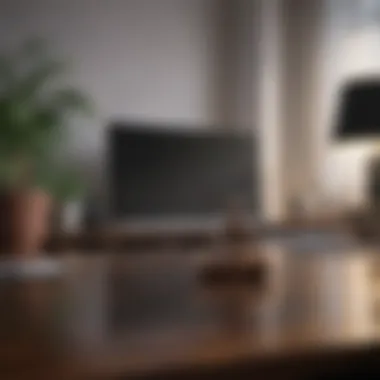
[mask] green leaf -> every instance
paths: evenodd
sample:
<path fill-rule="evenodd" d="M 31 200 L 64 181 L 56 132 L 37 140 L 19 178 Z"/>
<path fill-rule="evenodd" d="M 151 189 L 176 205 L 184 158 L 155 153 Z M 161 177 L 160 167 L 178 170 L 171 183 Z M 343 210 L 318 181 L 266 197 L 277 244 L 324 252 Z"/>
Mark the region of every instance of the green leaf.
<path fill-rule="evenodd" d="M 68 111 L 72 111 L 81 113 L 85 115 L 91 115 L 93 108 L 91 102 L 87 96 L 82 92 L 76 89 L 72 88 L 65 88 L 67 89 L 57 90 L 53 95 L 51 101 L 51 106 L 57 109 L 60 109 Z"/>
<path fill-rule="evenodd" d="M 49 60 L 42 63 L 38 66 L 33 68 L 21 78 L 16 86 L 15 91 L 15 96 L 22 101 L 32 100 L 34 96 L 40 95 L 43 90 L 45 90 L 50 81 L 59 75 L 63 72 L 64 66 L 60 61 Z"/>
<path fill-rule="evenodd" d="M 0 186 L 10 185 L 25 184 L 26 178 L 28 184 L 45 187 L 60 199 L 71 197 L 80 192 L 80 177 L 67 168 L 58 165 L 55 158 L 60 150 L 59 145 L 63 139 L 68 116 L 77 113 L 90 116 L 92 109 L 92 105 L 88 97 L 81 91 L 71 86 L 60 88 L 55 80 L 63 73 L 65 66 L 62 61 L 52 59 L 44 42 L 39 40 L 34 40 L 26 43 L 19 52 L 14 55 L 0 57 Z"/>
<path fill-rule="evenodd" d="M 81 196 L 85 191 L 85 186 L 84 182 L 81 178 L 80 173 L 59 163 L 53 162 L 49 162 L 42 159 L 36 167 L 36 184 L 40 187 L 48 191 L 58 201 L 62 202 L 75 199 Z"/>

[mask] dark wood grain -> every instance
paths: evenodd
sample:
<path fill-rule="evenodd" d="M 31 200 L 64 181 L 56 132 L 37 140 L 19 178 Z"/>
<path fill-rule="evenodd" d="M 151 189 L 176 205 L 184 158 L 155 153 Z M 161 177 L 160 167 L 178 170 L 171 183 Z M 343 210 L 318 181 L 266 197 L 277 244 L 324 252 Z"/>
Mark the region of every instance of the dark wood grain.
<path fill-rule="evenodd" d="M 276 223 L 261 223 L 246 229 L 236 237 L 226 236 L 226 231 L 222 227 L 218 229 L 193 229 L 173 230 L 164 232 L 159 230 L 132 231 L 124 226 L 113 225 L 89 230 L 70 233 L 61 231 L 57 231 L 51 234 L 46 243 L 46 251 L 60 253 L 72 249 L 94 252 L 107 250 L 123 252 L 127 250 L 131 253 L 136 252 L 143 253 L 150 249 L 156 252 L 169 249 L 177 248 L 177 252 L 181 253 L 196 249 L 207 247 L 221 241 L 225 242 L 226 238 L 230 240 L 237 240 L 256 241 L 270 238 L 276 235 L 296 233 L 300 234 L 309 232 L 352 233 L 351 222 L 345 214 L 340 216 L 326 217 L 294 218 Z"/>
<path fill-rule="evenodd" d="M 363 250 L 340 253 L 321 252 L 317 254 L 288 253 L 278 246 L 245 246 L 240 258 L 249 266 L 253 262 L 263 263 L 267 269 L 264 286 L 253 288 L 244 284 L 208 285 L 199 281 L 199 274 L 204 266 L 231 256 L 230 248 L 222 247 L 181 256 L 174 250 L 161 255 L 154 254 L 123 256 L 104 253 L 90 257 L 78 254 L 64 255 L 61 259 L 66 269 L 61 278 L 56 280 L 4 281 L 0 282 L 0 305 L 1 309 L 0 330 L 0 374 L 19 369 L 23 371 L 19 378 L 33 370 L 56 371 L 66 378 L 108 379 L 115 378 L 253 378 L 280 378 L 305 379 L 311 376 L 340 376 L 348 371 L 378 371 L 377 359 L 380 352 L 380 319 L 375 310 L 380 298 L 380 278 L 376 269 L 380 264 L 377 253 Z"/>

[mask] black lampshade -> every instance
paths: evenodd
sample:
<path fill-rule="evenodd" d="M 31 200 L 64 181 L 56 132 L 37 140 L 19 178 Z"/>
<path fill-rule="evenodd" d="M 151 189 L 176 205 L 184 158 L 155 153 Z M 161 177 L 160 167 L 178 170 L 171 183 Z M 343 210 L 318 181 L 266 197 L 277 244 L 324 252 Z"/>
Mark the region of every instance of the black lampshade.
<path fill-rule="evenodd" d="M 364 79 L 354 80 L 348 83 L 342 88 L 340 101 L 340 105 L 338 111 L 338 124 L 336 130 L 336 137 L 340 139 L 353 139 L 358 140 L 376 138 L 380 138 L 380 78 L 368 78 Z"/>

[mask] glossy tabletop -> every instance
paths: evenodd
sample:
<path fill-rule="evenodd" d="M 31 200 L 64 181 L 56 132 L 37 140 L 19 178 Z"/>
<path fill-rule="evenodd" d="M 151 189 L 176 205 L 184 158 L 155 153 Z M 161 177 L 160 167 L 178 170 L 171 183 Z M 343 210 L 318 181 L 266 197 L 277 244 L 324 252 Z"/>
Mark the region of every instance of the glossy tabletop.
<path fill-rule="evenodd" d="M 276 245 L 246 246 L 238 257 L 225 247 L 182 254 L 175 250 L 159 254 L 124 255 L 107 253 L 88 256 L 78 253 L 70 253 L 60 258 L 60 273 L 48 278 L 28 278 L 4 279 L 0 281 L 0 301 L 1 313 L 0 334 L 3 344 L 0 348 L 0 373 L 13 351 L 36 342 L 45 347 L 44 360 L 49 361 L 50 356 L 67 360 L 84 376 L 143 375 L 203 366 L 220 366 L 244 360 L 260 363 L 269 360 L 272 364 L 284 357 L 302 357 L 309 354 L 380 347 L 380 258 L 376 251 L 362 250 L 309 253 L 287 251 Z M 248 265 L 264 265 L 265 275 L 262 284 L 205 284 L 200 275 L 205 265 L 233 257 Z M 38 350 L 24 350 L 23 359 L 27 353 Z"/>

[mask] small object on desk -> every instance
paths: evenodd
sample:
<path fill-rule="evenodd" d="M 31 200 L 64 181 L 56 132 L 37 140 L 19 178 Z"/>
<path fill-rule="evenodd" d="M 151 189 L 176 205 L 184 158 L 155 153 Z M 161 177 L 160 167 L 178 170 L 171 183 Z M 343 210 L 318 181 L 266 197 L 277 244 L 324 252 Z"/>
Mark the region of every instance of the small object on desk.
<path fill-rule="evenodd" d="M 247 286 L 262 287 L 266 281 L 267 269 L 263 261 L 251 262 L 246 262 L 243 260 L 225 260 L 216 262 L 210 263 L 201 270 L 200 277 L 201 281 L 206 285 L 242 285 Z"/>
<path fill-rule="evenodd" d="M 225 226 L 224 237 L 227 243 L 234 242 L 246 242 L 251 236 L 251 232 L 247 226 L 248 220 L 245 210 L 238 205 L 235 201 L 229 208 L 227 212 Z"/>
<path fill-rule="evenodd" d="M 83 227 L 84 211 L 84 207 L 83 202 L 77 200 L 75 201 L 70 201 L 63 204 L 61 209 L 60 222 L 60 227 L 64 232 L 71 233 L 76 233 L 80 232 Z"/>
<path fill-rule="evenodd" d="M 11 258 L 0 261 L 0 280 L 9 279 L 42 279 L 59 277 L 63 274 L 64 268 L 64 264 L 60 260 L 43 257 L 36 257 L 38 258 L 26 259 L 15 259 Z"/>
<path fill-rule="evenodd" d="M 251 234 L 246 225 L 244 215 L 239 209 L 235 208 L 230 210 L 230 212 L 227 217 L 225 232 L 225 236 L 227 251 L 225 257 L 219 259 L 209 263 L 201 270 L 200 278 L 203 283 L 209 285 L 226 285 L 249 286 L 260 287 L 264 285 L 267 272 L 267 267 L 264 262 L 259 256 L 259 251 L 255 260 L 250 259 L 246 259 L 247 255 L 252 258 L 252 250 L 259 250 L 255 243 L 253 246 L 250 240 Z"/>

